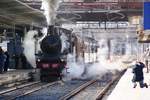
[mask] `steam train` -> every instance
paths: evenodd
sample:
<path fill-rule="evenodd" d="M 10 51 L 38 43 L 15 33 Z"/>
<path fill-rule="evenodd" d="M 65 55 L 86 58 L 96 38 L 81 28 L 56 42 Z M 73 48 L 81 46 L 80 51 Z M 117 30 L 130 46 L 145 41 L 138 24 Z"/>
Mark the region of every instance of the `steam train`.
<path fill-rule="evenodd" d="M 53 26 L 49 26 L 48 32 L 46 37 L 41 41 L 40 46 L 42 52 L 37 54 L 36 56 L 36 60 L 37 68 L 41 69 L 40 70 L 40 80 L 44 82 L 55 81 L 62 78 L 62 74 L 61 74 L 63 69 L 64 69 L 66 65 L 66 61 L 65 58 L 62 57 L 67 54 L 63 52 L 62 54 L 62 51 L 61 53 L 62 45 L 59 32 L 55 32 L 57 31 L 55 27 Z"/>
<path fill-rule="evenodd" d="M 62 72 L 65 67 L 67 63 L 67 54 L 70 53 L 75 53 L 75 58 L 77 62 L 78 60 L 78 58 L 83 57 L 84 59 L 84 52 L 86 51 L 87 47 L 83 41 L 80 37 L 70 32 L 72 31 L 61 28 L 57 28 L 53 26 L 49 26 L 47 36 L 42 40 L 40 44 L 41 52 L 37 54 L 36 55 L 36 60 L 37 68 L 41 69 L 40 70 L 40 80 L 44 82 L 55 81 L 62 78 Z M 63 49 L 63 53 L 62 50 L 63 46 L 61 37 L 62 35 L 63 32 L 68 39 L 67 41 L 70 45 L 69 44 L 68 48 Z M 89 41 L 89 38 L 87 42 L 91 42 Z M 64 39 L 63 40 L 64 42 Z"/>

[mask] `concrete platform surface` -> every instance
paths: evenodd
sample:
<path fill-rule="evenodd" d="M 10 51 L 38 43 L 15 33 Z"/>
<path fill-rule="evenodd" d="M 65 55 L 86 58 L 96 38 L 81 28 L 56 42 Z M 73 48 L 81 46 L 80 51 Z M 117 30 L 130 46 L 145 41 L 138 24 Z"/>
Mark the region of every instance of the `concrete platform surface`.
<path fill-rule="evenodd" d="M 137 87 L 135 88 L 133 88 L 133 84 L 131 80 L 132 80 L 133 75 L 132 70 L 133 69 L 129 68 L 122 77 L 119 81 L 117 85 L 114 89 L 110 95 L 109 95 L 107 100 L 150 100 L 150 73 L 146 73 L 146 69 L 144 69 L 144 78 L 146 79 L 143 81 L 147 83 L 149 87 L 147 88 L 143 87 L 145 88 L 140 88 L 139 84 L 137 82 Z"/>
<path fill-rule="evenodd" d="M 32 70 L 12 70 L 5 73 L 1 74 L 0 75 L 0 85 L 3 85 L 11 83 L 18 81 L 25 80 L 30 78 L 29 73 L 34 71 Z"/>

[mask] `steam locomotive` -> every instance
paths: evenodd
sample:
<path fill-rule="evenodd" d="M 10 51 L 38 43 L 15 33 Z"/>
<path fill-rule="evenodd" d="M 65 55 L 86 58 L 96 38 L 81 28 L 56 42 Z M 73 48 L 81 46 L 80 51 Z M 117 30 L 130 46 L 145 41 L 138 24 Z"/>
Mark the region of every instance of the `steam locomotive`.
<path fill-rule="evenodd" d="M 67 63 L 67 54 L 70 53 L 76 53 L 75 59 L 78 60 L 78 57 L 84 57 L 84 54 L 86 47 L 82 39 L 74 34 L 72 34 L 70 30 L 67 30 L 62 28 L 58 28 L 53 26 L 49 26 L 47 36 L 42 40 L 40 44 L 41 52 L 37 54 L 36 55 L 36 60 L 37 68 L 41 69 L 40 70 L 40 77 L 41 81 L 46 82 L 55 81 L 62 78 L 62 72 L 65 67 Z M 62 41 L 64 41 L 64 39 L 62 40 L 61 38 L 63 32 L 68 39 L 67 41 L 70 45 L 65 50 L 64 48 L 62 53 L 63 44 Z"/>
<path fill-rule="evenodd" d="M 46 37 L 41 41 L 40 46 L 42 52 L 37 54 L 36 56 L 36 60 L 37 68 L 40 68 L 40 80 L 44 82 L 55 81 L 62 78 L 62 71 L 65 67 L 66 66 L 66 62 L 64 58 L 62 57 L 67 54 L 66 53 L 62 53 L 61 51 L 62 47 L 61 39 L 60 38 L 60 33 L 59 35 L 57 31 L 56 33 L 56 30 L 54 26 L 49 26 L 48 32 Z"/>

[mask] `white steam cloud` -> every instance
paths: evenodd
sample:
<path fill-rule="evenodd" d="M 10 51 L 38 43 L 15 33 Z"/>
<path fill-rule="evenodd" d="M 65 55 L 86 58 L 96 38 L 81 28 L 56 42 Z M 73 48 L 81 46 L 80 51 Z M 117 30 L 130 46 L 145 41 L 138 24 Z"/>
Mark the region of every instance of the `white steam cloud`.
<path fill-rule="evenodd" d="M 61 52 L 65 52 L 63 51 L 66 50 L 69 48 L 70 44 L 68 41 L 68 37 L 65 35 L 66 34 L 62 32 L 60 37 L 61 41 L 62 49 L 61 47 Z"/>
<path fill-rule="evenodd" d="M 34 35 L 37 35 L 39 33 L 36 31 L 30 30 L 32 31 L 29 31 L 26 35 L 24 39 L 23 45 L 24 49 L 24 53 L 27 58 L 27 59 L 32 66 L 35 67 L 36 67 L 35 53 L 35 40 Z"/>
<path fill-rule="evenodd" d="M 46 15 L 47 24 L 49 25 L 53 25 L 56 17 L 56 12 L 59 6 L 60 0 L 42 0 L 42 5 L 41 9 L 45 10 L 44 11 L 45 17 Z"/>
<path fill-rule="evenodd" d="M 121 60 L 116 61 L 118 62 L 110 62 L 107 60 L 102 60 L 99 62 L 94 64 L 88 68 L 87 72 L 87 76 L 90 77 L 100 77 L 106 73 L 108 72 L 112 72 L 112 73 L 116 71 L 120 71 L 126 68 L 124 67 L 122 62 L 121 61 Z"/>
<path fill-rule="evenodd" d="M 76 62 L 75 60 L 75 56 L 71 54 L 68 54 L 67 59 L 67 68 L 68 68 L 67 72 L 69 72 L 67 76 L 70 78 L 81 78 L 82 75 L 84 71 L 84 65 L 82 60 L 79 61 L 81 62 Z"/>
<path fill-rule="evenodd" d="M 78 63 L 77 61 L 76 63 L 75 59 L 75 55 L 70 55 L 69 53 L 67 60 L 68 58 L 67 66 L 68 70 L 66 71 L 70 72 L 65 76 L 69 76 L 69 78 L 101 78 L 101 76 L 105 75 L 107 73 L 112 74 L 122 70 L 126 68 L 124 64 L 123 65 L 122 60 L 121 58 L 117 59 L 114 61 L 112 61 L 108 60 L 108 46 L 106 41 L 102 40 L 100 40 L 99 46 L 101 47 L 98 50 L 98 62 L 93 63 L 91 66 L 91 64 L 87 65 L 89 64 L 84 64 L 83 60 L 81 58 Z M 92 56 L 92 53 L 91 54 Z"/>
<path fill-rule="evenodd" d="M 108 45 L 103 41 L 102 41 L 99 43 L 100 47 L 98 50 L 98 62 L 95 63 L 91 66 L 87 68 L 87 77 L 91 77 L 98 78 L 105 74 L 106 73 L 113 73 L 117 71 L 120 71 L 126 68 L 123 64 L 122 61 L 121 57 L 120 59 L 116 59 L 115 61 L 111 61 L 107 58 L 108 54 Z"/>

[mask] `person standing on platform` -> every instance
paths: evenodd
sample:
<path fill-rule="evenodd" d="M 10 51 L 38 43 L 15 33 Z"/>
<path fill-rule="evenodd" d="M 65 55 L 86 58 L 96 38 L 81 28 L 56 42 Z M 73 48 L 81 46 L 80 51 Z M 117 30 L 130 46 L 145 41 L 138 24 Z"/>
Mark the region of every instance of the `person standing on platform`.
<path fill-rule="evenodd" d="M 15 67 L 15 69 L 19 69 L 19 56 L 16 54 L 13 55 L 13 56 Z"/>
<path fill-rule="evenodd" d="M 21 66 L 23 69 L 27 69 L 27 60 L 24 54 L 22 53 L 20 56 L 21 62 Z"/>
<path fill-rule="evenodd" d="M 146 67 L 147 69 L 147 74 L 149 71 L 149 62 L 150 52 L 149 48 L 147 48 L 144 54 L 145 62 Z"/>
<path fill-rule="evenodd" d="M 7 72 L 9 67 L 9 57 L 10 59 L 8 52 L 7 51 L 4 53 L 6 57 L 6 60 L 4 64 L 4 72 Z"/>
<path fill-rule="evenodd" d="M 3 49 L 0 47 L 0 74 L 4 73 L 3 72 L 4 65 L 6 57 L 5 57 Z"/>
<path fill-rule="evenodd" d="M 139 84 L 141 88 L 145 87 L 148 88 L 148 85 L 142 81 L 144 81 L 143 69 L 145 66 L 145 64 L 141 62 L 136 62 L 136 63 L 132 71 L 134 75 L 133 76 L 132 82 L 134 83 L 134 87 L 132 88 L 136 88 L 137 84 L 136 82 L 139 82 Z"/>

